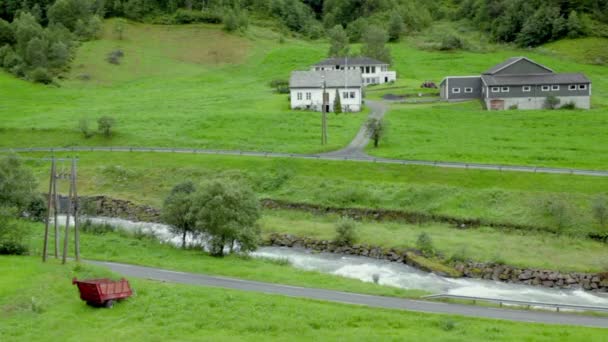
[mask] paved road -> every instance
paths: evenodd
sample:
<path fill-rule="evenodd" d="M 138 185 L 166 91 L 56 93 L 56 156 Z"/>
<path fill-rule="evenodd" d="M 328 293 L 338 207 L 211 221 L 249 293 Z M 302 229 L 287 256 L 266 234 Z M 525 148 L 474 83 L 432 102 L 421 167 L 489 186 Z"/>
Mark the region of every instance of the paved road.
<path fill-rule="evenodd" d="M 188 148 L 120 147 L 39 147 L 37 148 L 8 148 L 0 149 L 0 153 L 17 152 L 66 152 L 70 153 L 79 152 L 141 152 L 199 154 L 280 158 L 291 158 L 321 160 L 344 160 L 356 162 L 430 166 L 445 168 L 484 170 L 534 173 L 557 174 L 565 174 L 587 176 L 608 177 L 608 171 L 602 170 L 593 170 L 539 167 L 471 163 L 436 161 L 410 160 L 406 160 L 383 158 L 377 158 L 369 156 L 334 156 L 326 154 L 302 154 L 225 150 L 196 149 Z"/>
<path fill-rule="evenodd" d="M 367 131 L 366 125 L 364 122 L 354 139 L 349 144 L 349 145 L 339 150 L 320 154 L 323 157 L 332 157 L 345 158 L 353 157 L 367 159 L 373 158 L 366 154 L 364 150 L 370 140 Z M 385 103 L 376 101 L 366 100 L 366 104 L 370 107 L 371 111 L 368 118 L 382 119 L 388 108 Z"/>
<path fill-rule="evenodd" d="M 209 276 L 118 263 L 97 261 L 86 261 L 94 264 L 107 267 L 113 271 L 126 276 L 193 285 L 215 287 L 280 295 L 374 307 L 431 313 L 448 314 L 526 322 L 608 328 L 608 318 L 560 313 L 503 309 L 415 300 L 350 293 L 321 289 L 282 285 L 222 277 Z"/>

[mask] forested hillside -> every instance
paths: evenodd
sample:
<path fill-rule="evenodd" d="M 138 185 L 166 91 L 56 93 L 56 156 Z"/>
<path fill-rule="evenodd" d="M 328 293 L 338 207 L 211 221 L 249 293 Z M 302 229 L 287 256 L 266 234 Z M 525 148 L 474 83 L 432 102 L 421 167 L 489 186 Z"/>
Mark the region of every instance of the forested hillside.
<path fill-rule="evenodd" d="M 105 0 L 0 0 L 0 66 L 17 76 L 48 84 L 67 67 L 78 42 L 97 38 L 103 17 L 125 17 L 131 20 L 159 24 L 222 23 L 227 31 L 245 31 L 252 20 L 258 25 L 271 25 L 285 34 L 295 34 L 312 39 L 324 38 L 334 30 L 344 30 L 349 42 L 360 42 L 369 27 L 384 30 L 389 39 L 396 42 L 403 36 L 421 31 L 439 21 L 452 22 L 454 27 L 482 32 L 493 41 L 500 43 L 514 43 L 522 47 L 531 47 L 568 37 L 601 36 L 608 37 L 608 0 L 403 0 Z M 463 48 L 460 38 L 450 30 L 445 30 L 438 39 L 448 49 Z"/>

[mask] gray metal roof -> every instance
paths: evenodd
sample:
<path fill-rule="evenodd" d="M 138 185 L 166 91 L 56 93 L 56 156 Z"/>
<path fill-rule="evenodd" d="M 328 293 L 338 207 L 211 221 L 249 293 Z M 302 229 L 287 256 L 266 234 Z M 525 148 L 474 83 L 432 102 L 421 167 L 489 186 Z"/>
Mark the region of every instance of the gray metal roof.
<path fill-rule="evenodd" d="M 360 70 L 329 70 L 325 71 L 292 71 L 289 83 L 290 88 L 321 88 L 324 80 L 325 80 L 326 87 L 331 88 L 350 87 L 348 88 L 356 87 L 354 88 L 362 87 L 362 78 Z"/>
<path fill-rule="evenodd" d="M 546 74 L 513 75 L 496 76 L 488 75 L 481 75 L 482 79 L 488 86 L 513 85 L 532 85 L 555 84 L 581 84 L 592 83 L 583 73 L 563 73 L 559 74 L 553 73 L 548 73 Z"/>
<path fill-rule="evenodd" d="M 551 73 L 553 72 L 553 70 L 543 65 L 533 61 L 525 57 L 511 57 L 505 61 L 497 65 L 496 65 L 485 72 L 482 74 L 487 75 L 493 75 L 503 69 L 522 60 L 526 60 L 529 62 L 537 65 Z"/>
<path fill-rule="evenodd" d="M 377 60 L 372 58 L 366 57 L 339 57 L 335 58 L 328 58 L 313 65 L 315 66 L 333 66 L 340 65 L 340 66 L 348 64 L 349 65 L 388 65 L 388 63 Z"/>

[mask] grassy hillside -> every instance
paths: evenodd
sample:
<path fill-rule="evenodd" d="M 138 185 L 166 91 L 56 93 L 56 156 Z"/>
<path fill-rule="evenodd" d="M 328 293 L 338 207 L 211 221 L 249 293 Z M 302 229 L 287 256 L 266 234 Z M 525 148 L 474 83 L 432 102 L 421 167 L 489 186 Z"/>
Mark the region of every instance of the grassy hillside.
<path fill-rule="evenodd" d="M 421 51 L 409 46 L 415 44 L 412 40 L 392 48 L 400 80 L 394 89 L 379 87 L 368 92 L 374 99 L 388 93 L 399 95 L 407 94 L 415 98 L 420 91 L 419 86 L 425 80 L 433 80 L 438 84 L 444 76 L 477 75 L 509 57 L 524 55 L 550 67 L 557 72 L 584 72 L 593 82 L 592 110 L 525 111 L 513 110 L 501 112 L 486 112 L 477 101 L 467 103 L 413 104 L 393 105 L 386 118 L 389 126 L 388 138 L 377 150 L 370 146 L 367 151 L 374 155 L 386 157 L 427 160 L 436 160 L 599 169 L 606 169 L 608 148 L 597 142 L 608 141 L 608 70 L 605 66 L 585 64 L 589 60 L 584 55 L 604 56 L 606 51 L 598 51 L 608 44 L 608 39 L 590 38 L 554 43 L 537 50 L 528 51 L 504 49 L 481 53 L 460 51 L 454 52 Z"/>
<path fill-rule="evenodd" d="M 0 105 L 0 146 L 50 146 L 97 145 L 168 146 L 294 152 L 316 152 L 337 149 L 347 144 L 365 119 L 365 114 L 329 116 L 329 146 L 319 145 L 320 114 L 288 110 L 287 95 L 274 94 L 268 86 L 270 79 L 288 78 L 290 71 L 304 68 L 324 57 L 328 46 L 323 42 L 290 39 L 280 44 L 278 33 L 253 26 L 245 36 L 228 34 L 212 25 L 163 26 L 128 24 L 124 40 L 118 40 L 112 32 L 113 21 L 108 20 L 103 39 L 82 44 L 70 73 L 58 88 L 35 85 L 18 80 L 7 74 L 0 73 L 0 87 L 7 89 L 11 100 Z M 586 64 L 589 59 L 571 51 L 587 51 L 589 46 L 602 46 L 606 40 L 590 39 L 563 41 L 535 50 L 516 50 L 502 46 L 472 51 L 442 52 L 422 49 L 418 36 L 391 45 L 394 67 L 401 79 L 388 89 L 369 88 L 368 98 L 377 98 L 387 93 L 416 95 L 423 80 L 440 81 L 445 75 L 475 75 L 511 56 L 526 55 L 561 72 L 585 72 L 593 81 L 593 109 L 589 111 L 511 111 L 500 113 L 487 113 L 476 103 L 460 104 L 394 105 L 388 113 L 389 135 L 378 150 L 371 148 L 367 151 L 378 156 L 433 160 L 441 160 L 603 169 L 606 164 L 606 145 L 597 143 L 608 139 L 605 128 L 608 88 L 606 67 Z M 116 135 L 110 139 L 98 136 L 85 140 L 77 129 L 80 119 L 88 118 L 92 130 L 96 128 L 95 120 L 104 114 L 117 117 Z M 112 65 L 105 60 L 108 53 L 118 49 L 126 53 L 120 65 Z"/>
<path fill-rule="evenodd" d="M 0 88 L 9 90 L 10 102 L 0 105 L 0 146 L 136 145 L 141 146 L 171 146 L 293 152 L 314 152 L 337 149 L 347 144 L 355 135 L 366 116 L 365 112 L 351 115 L 329 116 L 329 145 L 320 146 L 320 113 L 288 110 L 288 95 L 276 95 L 268 85 L 275 78 L 287 79 L 291 70 L 305 67 L 325 54 L 325 47 L 301 41 L 288 41 L 284 44 L 278 44 L 278 35 L 263 29 L 252 29 L 247 38 L 226 34 L 217 26 L 155 26 L 139 24 L 128 24 L 124 40 L 117 40 L 111 32 L 112 21 L 108 21 L 103 39 L 82 44 L 67 80 L 62 81 L 60 88 L 41 86 L 18 80 L 5 73 L 0 73 Z M 116 118 L 116 134 L 111 140 L 100 136 L 84 139 L 77 129 L 80 119 L 89 118 L 91 128 L 95 131 L 97 118 L 108 115 Z M 106 60 L 108 53 L 119 49 L 125 52 L 120 65 L 109 64 Z"/>
<path fill-rule="evenodd" d="M 521 323 L 443 315 L 434 315 L 378 309 L 230 290 L 171 284 L 137 279 L 129 279 L 137 295 L 116 305 L 112 309 L 96 309 L 86 306 L 78 297 L 76 288 L 71 283 L 71 277 L 108 276 L 108 272 L 99 268 L 72 264 L 61 266 L 54 263 L 44 264 L 30 257 L 0 257 L 0 268 L 11 273 L 12 277 L 0 277 L 0 336 L 3 341 L 41 341 L 56 340 L 79 341 L 98 341 L 110 339 L 138 341 L 189 340 L 288 340 L 401 339 L 423 340 L 428 338 L 458 341 L 484 341 L 490 338 L 497 341 L 523 340 L 532 338 L 536 341 L 567 341 L 574 337 L 591 341 L 601 341 L 605 332 L 601 329 Z"/>

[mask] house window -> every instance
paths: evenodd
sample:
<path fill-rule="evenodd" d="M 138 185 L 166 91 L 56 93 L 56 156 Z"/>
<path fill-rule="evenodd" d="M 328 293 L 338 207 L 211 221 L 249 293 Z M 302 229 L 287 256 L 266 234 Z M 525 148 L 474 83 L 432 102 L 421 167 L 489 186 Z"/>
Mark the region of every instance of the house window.
<path fill-rule="evenodd" d="M 376 67 L 374 66 L 371 67 L 371 72 L 374 73 L 376 72 Z"/>
<path fill-rule="evenodd" d="M 460 93 L 461 89 L 459 88 L 452 88 L 452 93 L 453 93 L 457 94 Z"/>
<path fill-rule="evenodd" d="M 531 86 L 523 86 L 522 89 L 523 92 L 531 92 Z"/>
<path fill-rule="evenodd" d="M 302 94 L 303 93 L 299 92 L 297 94 L 297 100 L 302 100 Z"/>
<path fill-rule="evenodd" d="M 356 99 L 356 92 L 350 92 L 350 98 L 354 99 L 355 97 Z"/>
<path fill-rule="evenodd" d="M 501 92 L 509 92 L 510 90 L 510 88 L 508 87 L 502 87 L 501 90 Z"/>
<path fill-rule="evenodd" d="M 306 95 L 306 100 L 311 100 L 311 92 L 307 92 Z"/>
<path fill-rule="evenodd" d="M 570 91 L 574 91 L 577 90 L 577 85 L 569 85 L 569 89 Z"/>
<path fill-rule="evenodd" d="M 349 98 L 348 97 L 348 92 L 343 92 L 342 94 L 342 98 L 345 99 Z"/>
<path fill-rule="evenodd" d="M 587 85 L 585 84 L 580 84 L 579 86 L 579 90 L 585 90 L 587 89 Z"/>
<path fill-rule="evenodd" d="M 558 85 L 552 85 L 551 88 L 552 91 L 558 91 L 560 90 L 560 86 Z"/>
<path fill-rule="evenodd" d="M 498 87 L 492 87 L 491 90 L 493 93 L 498 93 L 500 90 L 500 88 Z"/>
<path fill-rule="evenodd" d="M 466 87 L 464 90 L 465 93 L 471 93 L 473 92 L 473 88 L 469 87 Z"/>
<path fill-rule="evenodd" d="M 547 85 L 543 85 L 541 88 L 541 90 L 545 92 L 550 90 L 550 86 Z"/>

